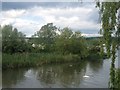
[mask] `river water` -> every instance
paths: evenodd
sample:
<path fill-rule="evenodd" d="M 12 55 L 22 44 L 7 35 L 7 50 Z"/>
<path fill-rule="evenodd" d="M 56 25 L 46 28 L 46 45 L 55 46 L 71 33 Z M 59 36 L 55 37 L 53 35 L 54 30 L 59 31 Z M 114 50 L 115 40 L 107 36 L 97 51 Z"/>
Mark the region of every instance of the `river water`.
<path fill-rule="evenodd" d="M 78 63 L 72 63 L 60 64 L 44 65 L 40 67 L 36 68 L 29 68 L 9 70 L 6 70 L 2 72 L 2 86 L 6 88 L 106 88 L 108 87 L 109 75 L 110 66 L 111 60 L 109 59 L 104 59 L 106 60 L 101 60 L 89 61 L 91 60 L 85 61 L 86 60 L 81 61 Z M 118 59 L 120 59 L 120 58 L 117 58 L 116 63 L 116 68 L 118 65 Z"/>

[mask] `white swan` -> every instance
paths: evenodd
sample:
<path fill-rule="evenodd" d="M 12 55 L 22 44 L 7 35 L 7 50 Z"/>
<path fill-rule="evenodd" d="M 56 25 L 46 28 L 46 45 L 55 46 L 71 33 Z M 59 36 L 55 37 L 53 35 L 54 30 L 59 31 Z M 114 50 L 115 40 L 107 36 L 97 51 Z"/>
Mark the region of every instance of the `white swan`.
<path fill-rule="evenodd" d="M 71 67 L 72 67 L 72 65 L 68 65 Z"/>
<path fill-rule="evenodd" d="M 30 78 L 32 76 L 26 75 L 24 75 L 25 77 Z"/>
<path fill-rule="evenodd" d="M 86 75 L 82 76 L 85 78 L 89 78 L 91 76 Z"/>
<path fill-rule="evenodd" d="M 31 78 L 31 72 L 33 71 L 29 70 L 24 74 L 25 77 L 30 78 Z"/>

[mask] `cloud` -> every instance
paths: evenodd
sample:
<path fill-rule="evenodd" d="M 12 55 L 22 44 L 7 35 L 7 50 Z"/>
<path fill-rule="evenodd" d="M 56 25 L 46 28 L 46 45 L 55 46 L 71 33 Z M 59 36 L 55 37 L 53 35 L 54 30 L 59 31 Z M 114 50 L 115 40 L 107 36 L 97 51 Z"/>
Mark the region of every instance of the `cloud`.
<path fill-rule="evenodd" d="M 85 37 L 101 37 L 103 35 L 97 34 L 88 34 L 82 33 L 81 35 Z"/>
<path fill-rule="evenodd" d="M 27 36 L 31 36 L 32 35 L 41 28 L 42 25 L 45 25 L 43 24 L 41 24 L 35 21 L 25 19 L 19 18 L 13 19 L 15 18 L 3 18 L 1 21 L 1 26 L 8 25 L 8 24 L 12 24 L 13 26 L 14 27 L 15 27 L 20 31 L 27 35 Z"/>
<path fill-rule="evenodd" d="M 34 15 L 39 15 L 37 16 L 44 15 L 48 15 L 61 16 L 67 17 L 76 16 L 76 15 L 79 16 L 84 16 L 81 14 L 88 14 L 93 11 L 92 10 L 91 8 L 80 7 L 70 8 L 72 7 L 60 8 L 49 8 L 39 7 L 35 7 L 30 10 L 32 10 Z"/>
<path fill-rule="evenodd" d="M 13 10 L 6 11 L 2 11 L 2 15 L 3 17 L 12 18 L 16 18 L 21 16 L 24 15 L 25 11 L 26 10 L 17 10 L 11 9 Z"/>
<path fill-rule="evenodd" d="M 57 8 L 70 7 L 77 7 L 75 6 L 81 7 L 87 5 L 85 6 L 89 6 L 92 2 L 80 3 L 82 2 L 67 2 L 63 1 L 65 2 L 60 2 L 61 1 L 59 0 L 59 2 L 52 2 L 48 1 L 49 2 L 42 2 L 44 1 L 40 2 L 36 1 L 38 2 L 33 1 L 35 2 L 30 2 L 31 1 L 29 0 L 29 2 L 24 1 L 26 2 L 21 2 L 23 1 L 19 2 L 18 1 L 16 2 L 2 2 L 2 10 L 18 9 L 26 9 L 31 8 L 35 6 L 40 6 L 46 8 L 46 7 L 51 8 L 52 7 L 56 8 L 59 7 Z"/>
<path fill-rule="evenodd" d="M 16 27 L 22 32 L 26 34 L 28 35 L 26 36 L 31 36 L 32 35 L 37 31 L 40 29 L 43 24 L 39 24 L 38 22 L 30 20 L 18 19 L 16 19 L 16 22 L 12 25 L 15 27 Z"/>
<path fill-rule="evenodd" d="M 62 28 L 67 27 L 67 26 L 73 29 L 74 30 L 83 30 L 81 31 L 88 30 L 90 33 L 90 31 L 96 35 L 97 35 L 97 33 L 92 31 L 94 30 L 98 31 L 100 27 L 99 23 L 97 22 L 98 16 L 98 12 L 95 8 L 93 4 L 82 6 L 79 7 L 78 5 L 73 7 L 72 8 L 72 4 L 65 7 L 49 7 L 35 6 L 30 8 L 20 9 L 12 9 L 4 11 L 2 11 L 2 17 L 0 21 L 0 23 L 2 26 L 6 24 L 11 24 L 15 27 L 19 29 L 19 31 L 21 31 L 29 36 L 33 34 L 40 29 L 42 25 L 53 22 L 54 24 L 55 25 Z M 86 34 L 88 34 L 87 32 Z"/>
<path fill-rule="evenodd" d="M 31 9 L 30 9 L 29 13 L 31 11 L 33 12 L 33 16 L 39 16 L 43 18 L 46 23 L 52 22 L 57 25 L 61 27 L 65 27 L 68 26 L 74 29 L 97 29 L 99 28 L 99 24 L 96 24 L 95 20 L 91 20 L 91 16 L 93 19 L 98 17 L 98 15 L 97 13 L 95 17 L 95 14 L 93 18 L 91 15 L 92 15 L 98 12 L 96 11 L 98 10 L 91 8 L 82 7 L 70 8 L 71 7 L 65 8 L 47 8 L 39 7 L 35 7 Z"/>

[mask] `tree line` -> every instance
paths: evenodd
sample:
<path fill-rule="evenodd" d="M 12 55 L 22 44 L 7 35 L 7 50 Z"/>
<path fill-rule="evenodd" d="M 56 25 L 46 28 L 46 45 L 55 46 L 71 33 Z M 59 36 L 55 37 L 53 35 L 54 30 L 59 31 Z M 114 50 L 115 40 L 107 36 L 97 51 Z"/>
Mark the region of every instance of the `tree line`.
<path fill-rule="evenodd" d="M 66 27 L 62 29 L 59 28 L 54 25 L 52 24 L 54 23 L 47 23 L 46 25 L 42 26 L 40 30 L 36 32 L 35 33 L 35 34 L 28 38 L 26 35 L 21 32 L 18 31 L 17 28 L 12 28 L 14 27 L 10 25 L 6 25 L 2 27 L 2 52 L 4 53 L 8 53 L 12 54 L 16 53 L 31 52 L 37 53 L 44 52 L 53 52 L 65 54 L 77 54 L 83 57 L 86 57 L 88 54 L 88 49 L 87 45 L 86 40 L 81 34 L 79 31 L 74 31 L 71 29 L 67 27 Z"/>

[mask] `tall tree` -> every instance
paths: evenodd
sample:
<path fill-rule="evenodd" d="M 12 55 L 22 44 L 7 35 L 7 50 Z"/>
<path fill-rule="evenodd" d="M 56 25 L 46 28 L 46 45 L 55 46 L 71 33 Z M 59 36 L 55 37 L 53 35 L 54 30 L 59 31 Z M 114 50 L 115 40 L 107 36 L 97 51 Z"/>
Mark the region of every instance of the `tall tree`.
<path fill-rule="evenodd" d="M 18 32 L 17 28 L 14 28 L 10 25 L 6 25 L 2 27 L 2 51 L 6 53 L 10 53 L 13 54 L 11 53 L 21 52 L 25 51 L 26 47 L 25 46 L 26 44 L 25 39 L 25 35 L 23 33 L 19 32 Z"/>
<path fill-rule="evenodd" d="M 87 46 L 86 46 L 84 38 L 82 37 L 80 32 L 73 32 L 70 28 L 66 27 L 67 28 L 63 28 L 61 31 L 61 34 L 59 36 L 56 41 L 56 45 L 57 51 L 59 51 L 65 54 L 71 54 L 69 53 L 73 54 L 76 54 L 80 56 L 81 56 L 81 58 L 88 56 L 87 55 Z"/>
<path fill-rule="evenodd" d="M 45 50 L 49 51 L 49 49 L 50 51 L 54 43 L 55 38 L 57 34 L 56 31 L 57 31 L 57 27 L 52 24 L 54 23 L 49 23 L 46 25 L 42 26 L 40 30 L 39 30 L 35 36 L 36 37 L 37 36 L 39 38 L 37 42 L 40 44 L 45 46 Z"/>
<path fill-rule="evenodd" d="M 0 24 L 0 52 L 2 52 L 2 29 Z"/>
<path fill-rule="evenodd" d="M 115 61 L 116 57 L 115 53 L 116 55 L 116 49 L 119 44 L 118 40 L 117 42 L 115 41 L 120 39 L 120 1 L 118 2 L 97 2 L 97 6 L 100 8 L 101 24 L 101 31 L 100 31 L 103 36 L 103 43 L 105 43 L 107 51 L 107 55 L 112 58 L 110 73 L 110 77 L 109 86 L 112 90 L 116 88 L 118 88 L 119 84 L 117 83 L 115 78 L 116 76 Z M 112 38 L 114 37 L 115 39 Z"/>

